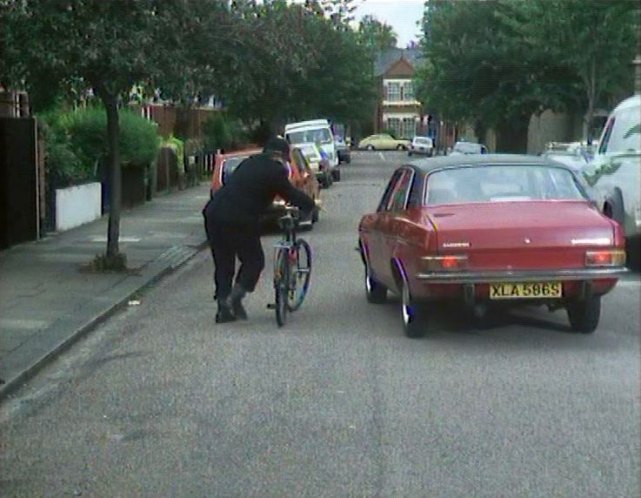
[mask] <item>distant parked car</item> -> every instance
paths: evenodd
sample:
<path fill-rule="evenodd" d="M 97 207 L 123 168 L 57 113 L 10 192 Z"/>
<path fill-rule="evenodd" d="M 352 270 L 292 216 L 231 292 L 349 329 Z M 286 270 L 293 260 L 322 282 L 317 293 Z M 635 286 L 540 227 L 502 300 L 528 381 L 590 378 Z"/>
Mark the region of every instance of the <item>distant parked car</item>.
<path fill-rule="evenodd" d="M 389 290 L 401 298 L 400 316 L 407 337 L 421 337 L 428 330 L 431 316 L 426 302 L 460 302 L 462 308 L 481 316 L 487 308 L 523 305 L 546 305 L 549 310 L 566 309 L 571 328 L 582 333 L 591 333 L 597 328 L 601 311 L 601 297 L 614 288 L 620 275 L 626 272 L 623 234 L 620 225 L 596 210 L 576 174 L 571 168 L 536 156 L 490 154 L 469 156 L 452 156 L 418 160 L 399 166 L 393 173 L 383 193 L 376 211 L 363 215 L 358 228 L 358 243 L 364 266 L 364 291 L 370 303 L 384 303 Z"/>
<path fill-rule="evenodd" d="M 350 149 L 344 138 L 340 136 L 335 136 L 335 142 L 336 150 L 339 162 L 340 163 L 345 163 L 349 164 L 351 161 L 351 156 Z"/>
<path fill-rule="evenodd" d="M 641 95 L 636 95 L 621 102 L 611 113 L 602 132 L 594 158 L 584 169 L 585 179 L 592 188 L 599 208 L 608 216 L 620 223 L 623 227 L 627 241 L 627 247 L 630 258 L 638 261 L 641 256 L 641 203 L 640 196 L 641 174 Z"/>
<path fill-rule="evenodd" d="M 414 136 L 408 150 L 408 156 L 412 156 L 414 154 L 419 154 L 423 155 L 432 156 L 434 151 L 434 147 L 432 138 L 424 136 Z"/>
<path fill-rule="evenodd" d="M 568 143 L 558 142 L 551 142 L 546 144 L 546 148 L 541 154 L 541 156 L 564 164 L 579 172 L 583 170 L 590 160 L 591 156 L 590 148 L 581 142 L 572 142 Z"/>
<path fill-rule="evenodd" d="M 388 134 L 374 134 L 376 135 L 371 135 L 361 140 L 358 145 L 358 149 L 375 150 L 407 150 L 410 145 L 410 140 L 404 139 L 397 139 Z"/>
<path fill-rule="evenodd" d="M 449 155 L 458 155 L 481 154 L 487 154 L 487 148 L 485 145 L 471 142 L 461 141 L 457 141 L 454 145 Z"/>

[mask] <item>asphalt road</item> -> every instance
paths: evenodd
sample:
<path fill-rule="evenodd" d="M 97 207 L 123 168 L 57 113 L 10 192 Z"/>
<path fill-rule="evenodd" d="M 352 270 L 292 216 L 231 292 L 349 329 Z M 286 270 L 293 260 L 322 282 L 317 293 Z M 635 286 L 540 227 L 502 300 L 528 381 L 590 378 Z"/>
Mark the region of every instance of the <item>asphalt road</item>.
<path fill-rule="evenodd" d="M 271 299 L 269 269 L 247 304 L 250 322 L 216 325 L 211 294 L 211 263 L 207 251 L 141 297 L 141 303 L 117 315 L 46 368 L 13 399 L 0 406 L 0 496 L 25 496 L 460 497 L 637 497 L 641 495 L 640 281 L 638 272 L 628 276 L 605 300 L 600 330 L 587 336 L 570 333 L 564 313 L 533 309 L 507 315 L 487 329 L 475 330 L 455 308 L 444 309 L 436 320 L 434 331 L 423 340 L 410 340 L 403 337 L 397 300 L 380 306 L 366 304 L 362 287 L 362 268 L 355 248 L 359 215 L 374 208 L 396 161 L 405 158 L 401 153 L 355 153 L 352 164 L 343 167 L 343 180 L 324 192 L 326 210 L 314 230 L 305 234 L 314 249 L 314 276 L 308 300 L 281 330 L 265 306 Z M 264 239 L 269 263 L 275 234 Z"/>

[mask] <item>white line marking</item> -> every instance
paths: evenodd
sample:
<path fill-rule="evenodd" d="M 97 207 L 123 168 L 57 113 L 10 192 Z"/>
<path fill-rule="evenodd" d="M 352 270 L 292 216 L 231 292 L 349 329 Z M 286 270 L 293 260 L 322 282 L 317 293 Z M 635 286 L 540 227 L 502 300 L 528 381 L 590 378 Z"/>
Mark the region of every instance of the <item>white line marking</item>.
<path fill-rule="evenodd" d="M 641 285 L 641 281 L 637 280 L 619 280 L 617 287 L 640 287 Z"/>
<path fill-rule="evenodd" d="M 125 236 L 120 236 L 119 238 L 119 242 L 140 242 L 141 238 L 137 237 Z M 93 242 L 107 242 L 107 237 L 105 236 L 94 236 L 89 239 Z"/>
<path fill-rule="evenodd" d="M 385 158 L 382 152 L 379 152 L 379 156 L 381 160 L 385 161 Z"/>
<path fill-rule="evenodd" d="M 22 319 L 0 319 L 0 328 L 5 329 L 31 330 L 35 330 L 42 329 L 49 325 L 50 322 L 44 320 Z"/>

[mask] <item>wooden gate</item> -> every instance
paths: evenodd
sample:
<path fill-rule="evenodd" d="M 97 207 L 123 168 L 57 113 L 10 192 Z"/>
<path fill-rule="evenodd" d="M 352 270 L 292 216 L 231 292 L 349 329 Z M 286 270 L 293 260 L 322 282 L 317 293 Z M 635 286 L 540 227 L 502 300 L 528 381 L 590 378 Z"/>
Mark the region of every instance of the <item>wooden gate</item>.
<path fill-rule="evenodd" d="M 0 118 L 0 250 L 22 242 L 38 239 L 40 235 L 40 221 L 43 196 L 40 192 L 43 178 L 43 170 L 39 163 L 39 152 L 36 121 L 34 117 L 25 118 Z"/>

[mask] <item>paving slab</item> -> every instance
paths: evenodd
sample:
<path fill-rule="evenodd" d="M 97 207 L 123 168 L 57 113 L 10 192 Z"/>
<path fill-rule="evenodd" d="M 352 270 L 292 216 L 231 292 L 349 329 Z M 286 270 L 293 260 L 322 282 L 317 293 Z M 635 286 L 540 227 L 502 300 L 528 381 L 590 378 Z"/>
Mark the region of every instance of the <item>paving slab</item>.
<path fill-rule="evenodd" d="M 21 244 L 0 252 L 0 400 L 24 383 L 44 364 L 123 306 L 135 295 L 187 261 L 207 245 L 201 211 L 209 196 L 209 183 L 203 182 L 198 186 L 158 197 L 140 206 L 122 211 L 119 249 L 127 255 L 128 273 L 99 273 L 86 271 L 85 267 L 96 255 L 105 253 L 108 217 L 64 232 L 53 233 L 38 241 Z"/>

